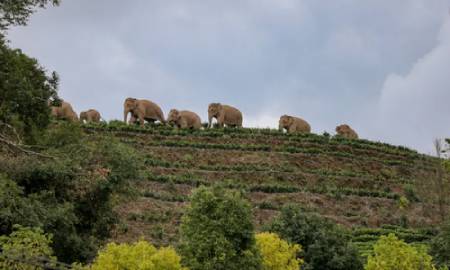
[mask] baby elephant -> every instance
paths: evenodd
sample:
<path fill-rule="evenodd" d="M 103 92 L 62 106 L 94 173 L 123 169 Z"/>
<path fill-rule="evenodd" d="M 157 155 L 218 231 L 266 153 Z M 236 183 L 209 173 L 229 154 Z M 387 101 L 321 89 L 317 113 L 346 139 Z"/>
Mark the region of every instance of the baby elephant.
<path fill-rule="evenodd" d="M 170 125 L 173 125 L 179 128 L 186 129 L 190 128 L 195 129 L 200 129 L 202 125 L 201 124 L 201 120 L 199 116 L 195 113 L 190 111 L 183 110 L 185 111 L 179 111 L 175 109 L 172 109 L 169 113 L 169 115 L 167 121 Z"/>
<path fill-rule="evenodd" d="M 284 115 L 280 117 L 279 124 L 279 130 L 282 131 L 286 129 L 288 133 L 309 133 L 311 132 L 311 128 L 309 124 L 304 120 L 300 118 L 286 115 Z"/>
<path fill-rule="evenodd" d="M 81 112 L 80 115 L 80 121 L 82 122 L 86 121 L 88 123 L 90 122 L 99 123 L 101 119 L 100 113 L 97 110 L 93 109 L 89 109 L 91 110 Z"/>
<path fill-rule="evenodd" d="M 212 118 L 216 118 L 219 126 L 223 128 L 225 124 L 228 127 L 242 127 L 243 117 L 241 112 L 237 109 L 231 106 L 225 105 L 218 103 L 211 103 L 208 108 L 208 117 L 209 119 L 208 126 L 209 129 L 212 125 Z"/>
<path fill-rule="evenodd" d="M 51 115 L 55 118 L 61 120 L 66 120 L 70 122 L 76 122 L 78 121 L 78 117 L 74 110 L 73 109 L 70 103 L 63 101 L 62 101 L 60 106 L 51 106 Z"/>
<path fill-rule="evenodd" d="M 337 126 L 336 129 L 337 135 L 348 139 L 357 139 L 359 138 L 357 133 L 348 125 L 346 124 L 342 124 L 344 125 Z"/>

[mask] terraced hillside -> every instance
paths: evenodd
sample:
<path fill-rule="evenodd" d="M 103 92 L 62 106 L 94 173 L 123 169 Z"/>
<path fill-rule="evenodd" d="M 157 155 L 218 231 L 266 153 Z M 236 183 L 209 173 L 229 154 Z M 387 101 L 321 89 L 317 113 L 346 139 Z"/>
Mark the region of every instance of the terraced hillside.
<path fill-rule="evenodd" d="M 424 242 L 434 233 L 426 229 L 440 221 L 437 207 L 422 200 L 428 190 L 424 186 L 435 176 L 438 160 L 405 148 L 362 140 L 353 141 L 316 135 L 287 135 L 274 130 L 260 129 L 189 131 L 176 130 L 165 127 L 149 127 L 144 129 L 116 124 L 87 126 L 87 130 L 94 136 L 99 132 L 111 132 L 122 141 L 134 147 L 145 156 L 146 171 L 144 179 L 135 183 L 141 195 L 133 200 L 122 203 L 118 209 L 121 215 L 121 223 L 115 234 L 115 241 L 128 241 L 144 237 L 158 244 L 173 243 L 177 238 L 177 227 L 191 191 L 197 186 L 221 183 L 230 188 L 245 190 L 248 198 L 254 206 L 254 220 L 258 228 L 272 218 L 285 203 L 298 204 L 307 211 L 315 212 L 353 229 L 355 238 L 363 251 L 380 234 L 394 231 L 410 242 Z"/>

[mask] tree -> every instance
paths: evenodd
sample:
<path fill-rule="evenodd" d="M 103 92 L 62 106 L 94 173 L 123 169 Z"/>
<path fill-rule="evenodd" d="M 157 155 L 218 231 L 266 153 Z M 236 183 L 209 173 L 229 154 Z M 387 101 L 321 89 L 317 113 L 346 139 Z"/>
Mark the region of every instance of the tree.
<path fill-rule="evenodd" d="M 443 225 L 438 235 L 432 240 L 431 245 L 430 253 L 433 257 L 435 263 L 440 266 L 445 266 L 450 268 L 450 220 Z"/>
<path fill-rule="evenodd" d="M 186 270 L 188 269 L 181 266 L 181 259 L 173 248 L 165 248 L 157 249 L 149 243 L 144 241 L 139 241 L 131 245 L 127 244 L 118 244 L 112 243 L 108 244 L 104 250 L 100 251 L 92 266 L 87 269 L 94 270 L 105 270 L 128 269 L 153 270 Z"/>
<path fill-rule="evenodd" d="M 38 64 L 37 60 L 31 58 L 24 54 L 19 50 L 10 49 L 7 45 L 4 39 L 0 38 L 0 137 L 0 143 L 12 145 L 11 141 L 16 144 L 20 144 L 21 140 L 19 135 L 25 135 L 26 139 L 30 140 L 36 131 L 46 128 L 50 121 L 50 110 L 48 104 L 49 98 L 57 99 L 58 77 L 56 73 L 52 73 L 49 77 L 45 70 Z M 11 130 L 19 131 L 13 133 L 13 139 L 9 135 Z"/>
<path fill-rule="evenodd" d="M 56 125 L 51 129 L 46 130 L 39 140 L 39 144 L 47 149 L 43 153 L 53 155 L 55 159 L 41 159 L 34 156 L 22 155 L 11 157 L 0 155 L 0 171 L 4 173 L 4 177 L 0 177 L 0 234 L 9 233 L 13 224 L 19 224 L 25 226 L 41 227 L 46 233 L 52 233 L 54 241 L 52 247 L 60 261 L 67 263 L 71 263 L 75 261 L 84 262 L 92 260 L 95 256 L 98 248 L 105 240 L 109 239 L 118 219 L 113 207 L 117 194 L 127 194 L 129 183 L 139 178 L 142 166 L 142 160 L 134 149 L 108 136 L 102 136 L 95 139 L 85 136 L 80 126 L 63 122 Z"/>
<path fill-rule="evenodd" d="M 52 3 L 53 5 L 57 5 L 61 2 L 58 0 L 2 0 L 0 3 L 0 30 L 6 30 L 9 26 L 18 25 L 26 25 L 27 21 L 31 14 L 35 12 L 36 8 L 44 8 L 47 4 Z"/>
<path fill-rule="evenodd" d="M 261 233 L 256 235 L 256 240 L 257 246 L 260 252 L 263 259 L 263 270 L 298 270 L 303 263 L 302 260 L 297 258 L 297 254 L 301 251 L 301 246 L 297 244 L 290 244 L 282 239 L 277 235 L 273 233 Z"/>
<path fill-rule="evenodd" d="M 241 193 L 234 191 L 229 191 L 219 187 L 208 188 L 204 187 L 200 187 L 192 193 L 190 206 L 187 209 L 182 219 L 181 230 L 181 244 L 180 251 L 187 266 L 194 270 L 224 270 L 261 269 L 261 265 L 260 256 L 255 243 L 254 229 L 252 224 L 251 207 L 249 203 L 243 199 Z"/>
<path fill-rule="evenodd" d="M 380 238 L 374 246 L 374 255 L 369 257 L 364 269 L 367 270 L 436 270 L 432 263 L 432 257 L 427 254 L 423 249 L 414 248 L 403 241 L 398 239 L 394 234 L 390 234 L 387 236 L 381 236 Z"/>
<path fill-rule="evenodd" d="M 351 243 L 348 232 L 330 221 L 315 215 L 304 213 L 298 206 L 289 205 L 282 208 L 280 215 L 271 222 L 267 227 L 267 231 L 274 232 L 290 242 L 301 245 L 303 249 L 302 257 L 305 262 L 304 269 L 325 270 L 357 270 L 361 269 L 363 265 L 356 249 Z"/>
<path fill-rule="evenodd" d="M 52 241 L 52 236 L 45 234 L 40 228 L 32 229 L 15 225 L 14 232 L 7 236 L 0 236 L 0 249 L 2 253 L 0 256 L 0 269 L 21 270 L 38 270 L 43 269 L 32 265 L 41 264 L 44 262 L 49 266 L 56 264 L 56 259 L 53 255 L 53 251 L 50 246 Z"/>

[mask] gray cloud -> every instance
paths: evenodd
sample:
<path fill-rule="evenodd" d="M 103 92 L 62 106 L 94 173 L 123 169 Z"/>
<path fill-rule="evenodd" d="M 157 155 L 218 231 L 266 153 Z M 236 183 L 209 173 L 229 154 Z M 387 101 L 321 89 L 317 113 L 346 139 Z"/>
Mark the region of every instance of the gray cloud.
<path fill-rule="evenodd" d="M 113 1 L 65 0 L 61 7 L 41 11 L 33 17 L 28 27 L 12 29 L 8 35 L 13 45 L 36 57 L 50 70 L 57 70 L 61 76 L 61 96 L 72 102 L 78 111 L 93 107 L 98 108 L 107 119 L 120 118 L 123 99 L 128 96 L 147 98 L 159 103 L 167 113 L 171 107 L 196 110 L 206 120 L 206 105 L 214 100 L 239 106 L 245 114 L 244 125 L 276 127 L 278 116 L 285 113 L 299 115 L 310 121 L 315 132 L 332 131 L 337 124 L 346 122 L 356 127 L 363 137 L 412 146 L 426 152 L 433 137 L 449 134 L 438 121 L 427 121 L 426 132 L 409 132 L 408 138 L 403 139 L 405 130 L 417 130 L 414 115 L 436 116 L 423 112 L 434 111 L 448 115 L 448 111 L 435 109 L 437 102 L 445 99 L 450 91 L 432 90 L 434 94 L 416 94 L 415 88 L 445 89 L 446 81 L 437 86 L 434 77 L 414 71 L 424 65 L 428 75 L 438 73 L 446 65 L 436 63 L 422 64 L 446 42 L 436 38 L 446 31 L 441 29 L 448 12 L 449 0 L 370 0 L 362 2 L 357 0 L 322 1 L 310 0 L 293 0 L 157 1 L 153 0 Z M 412 101 L 421 100 L 420 106 Z"/>

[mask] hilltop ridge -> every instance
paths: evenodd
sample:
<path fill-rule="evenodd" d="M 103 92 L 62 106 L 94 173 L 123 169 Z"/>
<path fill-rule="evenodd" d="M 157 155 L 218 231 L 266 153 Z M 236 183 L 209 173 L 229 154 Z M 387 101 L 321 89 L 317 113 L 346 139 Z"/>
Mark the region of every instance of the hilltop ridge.
<path fill-rule="evenodd" d="M 364 140 L 350 140 L 323 135 L 309 134 L 288 134 L 269 129 L 213 129 L 196 131 L 175 129 L 161 126 L 149 126 L 142 128 L 114 122 L 110 124 L 85 124 L 85 129 L 92 137 L 104 133 L 110 133 L 122 142 L 134 147 L 144 156 L 146 166 L 145 179 L 133 184 L 140 195 L 135 199 L 123 203 L 117 208 L 121 217 L 121 222 L 116 231 L 114 240 L 119 241 L 135 240 L 143 236 L 151 238 L 152 242 L 162 244 L 173 243 L 178 239 L 177 227 L 191 191 L 198 186 L 220 183 L 228 188 L 243 190 L 254 207 L 254 221 L 259 229 L 272 219 L 284 204 L 297 204 L 305 210 L 327 217 L 354 230 L 356 242 L 364 246 L 382 232 L 396 231 L 412 242 L 427 241 L 432 235 L 431 227 L 440 222 L 438 208 L 427 201 L 430 190 L 422 188 L 435 175 L 439 159 L 419 153 L 409 148 Z M 406 200 L 407 206 L 400 206 Z"/>

